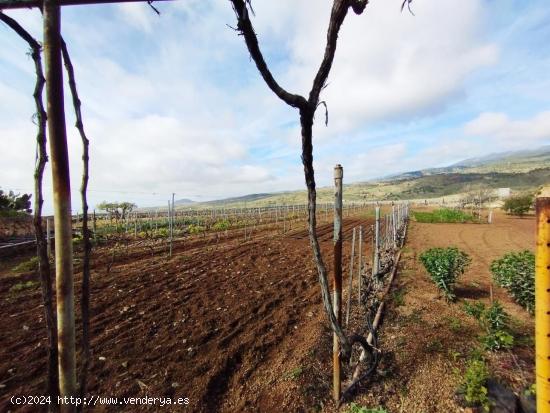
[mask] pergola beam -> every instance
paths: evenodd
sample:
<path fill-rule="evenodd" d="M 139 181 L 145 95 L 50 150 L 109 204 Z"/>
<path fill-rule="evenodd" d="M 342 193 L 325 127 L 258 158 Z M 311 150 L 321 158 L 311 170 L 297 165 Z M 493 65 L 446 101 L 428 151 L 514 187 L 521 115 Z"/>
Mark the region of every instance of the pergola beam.
<path fill-rule="evenodd" d="M 16 9 L 33 8 L 41 8 L 44 2 L 40 0 L 0 0 L 0 10 Z M 95 4 L 125 3 L 128 2 L 146 2 L 149 0 L 58 0 L 56 3 L 60 6 L 86 5 Z M 169 0 L 154 0 L 154 2 L 163 1 L 171 1 Z"/>

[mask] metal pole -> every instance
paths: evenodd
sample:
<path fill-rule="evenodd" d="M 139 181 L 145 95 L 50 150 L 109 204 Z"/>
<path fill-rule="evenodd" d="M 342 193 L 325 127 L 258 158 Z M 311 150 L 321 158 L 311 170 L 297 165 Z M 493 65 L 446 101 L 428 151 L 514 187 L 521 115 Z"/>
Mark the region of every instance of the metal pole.
<path fill-rule="evenodd" d="M 334 211 L 334 268 L 333 291 L 333 311 L 338 323 L 341 323 L 341 307 L 342 285 L 342 190 L 343 170 L 342 166 L 338 164 L 334 169 L 335 200 Z M 341 385 L 339 349 L 339 344 L 337 335 L 333 333 L 333 397 L 336 402 L 340 399 L 341 389 Z"/>
<path fill-rule="evenodd" d="M 74 302 L 73 259 L 69 160 L 67 145 L 66 128 L 64 108 L 63 81 L 63 72 L 61 52 L 60 23 L 60 8 L 56 0 L 44 0 L 43 7 L 44 42 L 44 51 L 46 74 L 48 133 L 50 144 L 50 155 L 52 170 L 54 212 L 56 287 L 58 339 L 59 381 L 60 396 L 76 396 L 76 370 Z M 75 406 L 63 405 L 61 410 L 68 411 L 73 411 Z"/>
<path fill-rule="evenodd" d="M 536 389 L 537 413 L 550 413 L 550 187 L 543 190 L 536 200 L 536 219 L 537 223 L 536 240 L 536 265 L 535 288 L 535 329 L 536 351 Z"/>

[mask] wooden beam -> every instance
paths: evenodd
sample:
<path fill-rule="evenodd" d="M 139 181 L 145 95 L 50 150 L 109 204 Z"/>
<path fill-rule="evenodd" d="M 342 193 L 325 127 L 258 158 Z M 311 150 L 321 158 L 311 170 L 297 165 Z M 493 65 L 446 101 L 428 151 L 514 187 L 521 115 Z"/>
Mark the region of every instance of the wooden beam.
<path fill-rule="evenodd" d="M 40 0 L 0 0 L 0 10 L 14 9 L 33 8 L 41 8 L 44 2 Z M 123 3 L 132 2 L 146 2 L 149 0 L 58 0 L 57 4 L 61 6 L 83 5 L 98 4 Z M 170 0 L 154 0 L 154 2 L 163 1 L 172 1 Z"/>

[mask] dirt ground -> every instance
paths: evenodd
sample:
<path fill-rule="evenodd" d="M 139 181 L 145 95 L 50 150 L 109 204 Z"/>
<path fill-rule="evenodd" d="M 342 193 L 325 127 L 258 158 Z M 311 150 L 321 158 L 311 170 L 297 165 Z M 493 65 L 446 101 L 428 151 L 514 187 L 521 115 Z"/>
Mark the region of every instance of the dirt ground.
<path fill-rule="evenodd" d="M 463 311 L 464 302 L 476 300 L 489 304 L 491 276 L 489 267 L 492 261 L 508 252 L 527 249 L 534 250 L 535 234 L 535 222 L 533 217 L 515 218 L 500 214 L 495 215 L 494 224 L 439 224 L 411 222 L 402 256 L 400 271 L 393 288 L 393 300 L 380 333 L 380 345 L 384 353 L 378 376 L 368 391 L 368 395 L 358 396 L 358 403 L 367 406 L 385 405 L 389 412 L 458 412 L 462 410 L 457 403 L 455 395 L 467 357 L 479 344 L 478 337 L 482 332 L 476 321 Z M 518 393 L 534 382 L 534 319 L 518 305 L 514 303 L 504 289 L 494 286 L 494 298 L 500 301 L 512 318 L 512 326 L 516 344 L 512 351 L 488 354 L 491 374 Z M 419 253 L 429 248 L 455 246 L 468 253 L 472 259 L 470 267 L 456 285 L 457 301 L 450 304 L 438 296 L 438 292 L 418 260 Z"/>
<path fill-rule="evenodd" d="M 321 306 L 320 291 L 305 230 L 297 229 L 285 235 L 266 234 L 245 242 L 239 237 L 199 240 L 177 244 L 173 258 L 152 248 L 118 248 L 113 262 L 112 250 L 99 249 L 93 264 L 91 337 L 93 353 L 88 395 L 123 396 L 189 397 L 189 405 L 184 407 L 129 406 L 124 411 L 263 412 L 282 412 L 336 411 L 330 399 L 332 337 Z M 488 267 L 491 261 L 506 252 L 534 247 L 534 221 L 530 218 L 514 219 L 497 213 L 494 224 L 425 224 L 411 223 L 388 310 L 381 330 L 379 347 L 383 355 L 377 374 L 360 386 L 353 401 L 368 407 L 385 406 L 389 412 L 446 412 L 461 411 L 453 399 L 459 377 L 452 371 L 462 367 L 480 332 L 476 322 L 464 313 L 461 302 L 470 299 L 488 300 L 490 276 Z M 34 274 L 13 274 L 10 270 L 15 263 L 11 261 L 0 264 L 0 385 L 0 411 L 37 411 L 30 407 L 17 409 L 8 402 L 11 395 L 41 395 L 45 385 L 45 338 L 39 286 L 15 292 L 9 288 L 24 281 L 37 279 Z M 437 296 L 437 292 L 417 260 L 418 254 L 428 247 L 455 245 L 472 255 L 473 263 L 458 285 L 458 303 L 448 304 Z M 492 371 L 517 390 L 532 382 L 532 318 L 510 300 L 506 292 L 495 287 L 495 294 L 514 318 L 518 336 L 525 336 L 524 344 L 491 360 Z M 370 226 L 372 218 L 345 218 L 344 272 L 347 276 L 351 229 L 357 225 Z M 332 266 L 332 224 L 323 224 L 318 228 L 327 266 Z M 92 411 L 120 411 L 119 407 L 101 406 Z M 80 294 L 78 274 L 75 294 Z"/>

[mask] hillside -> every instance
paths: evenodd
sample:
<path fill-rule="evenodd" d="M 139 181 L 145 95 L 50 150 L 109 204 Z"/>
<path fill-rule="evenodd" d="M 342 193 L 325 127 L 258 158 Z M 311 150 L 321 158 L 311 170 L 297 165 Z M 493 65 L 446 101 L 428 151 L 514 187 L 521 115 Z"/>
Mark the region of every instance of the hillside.
<path fill-rule="evenodd" d="M 349 184 L 344 186 L 344 196 L 346 201 L 362 201 L 404 199 L 424 199 L 446 197 L 465 192 L 472 188 L 480 187 L 493 188 L 510 188 L 516 192 L 535 190 L 539 186 L 550 183 L 550 145 L 538 149 L 494 154 L 483 157 L 467 159 L 446 167 L 412 171 L 376 180 Z M 214 201 L 197 205 L 247 206 L 251 207 L 268 205 L 305 203 L 307 199 L 305 190 L 291 192 L 254 194 Z M 333 192 L 331 187 L 318 188 L 318 202 L 332 202 Z"/>

